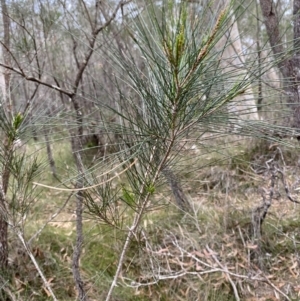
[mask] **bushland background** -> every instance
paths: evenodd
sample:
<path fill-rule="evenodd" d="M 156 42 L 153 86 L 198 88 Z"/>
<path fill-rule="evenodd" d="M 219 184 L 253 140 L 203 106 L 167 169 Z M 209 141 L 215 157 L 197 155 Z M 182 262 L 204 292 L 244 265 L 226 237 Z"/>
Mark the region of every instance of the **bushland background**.
<path fill-rule="evenodd" d="M 299 76 L 300 1 L 276 0 L 244 1 L 206 0 L 184 1 L 111 1 L 1 0 L 0 80 L 1 96 L 0 119 L 1 134 L 0 145 L 0 300 L 276 300 L 300 300 L 300 294 L 299 143 L 300 113 Z"/>

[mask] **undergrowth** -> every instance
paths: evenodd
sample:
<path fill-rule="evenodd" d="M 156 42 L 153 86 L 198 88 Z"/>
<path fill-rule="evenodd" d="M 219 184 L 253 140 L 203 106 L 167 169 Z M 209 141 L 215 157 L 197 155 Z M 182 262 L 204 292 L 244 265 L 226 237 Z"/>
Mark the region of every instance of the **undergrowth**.
<path fill-rule="evenodd" d="M 298 281 L 300 271 L 299 264 L 300 241 L 299 230 L 299 205 L 291 202 L 287 199 L 284 188 L 278 183 L 274 189 L 276 195 L 262 225 L 260 242 L 252 236 L 251 221 L 253 210 L 262 203 L 262 191 L 268 191 L 270 183 L 266 171 L 256 166 L 264 167 L 265 162 L 272 158 L 276 161 L 284 160 L 284 175 L 294 197 L 298 195 L 298 167 L 293 164 L 297 157 L 297 149 L 282 148 L 275 154 L 275 146 L 269 145 L 251 148 L 240 143 L 238 149 L 229 147 L 223 159 L 219 153 L 201 154 L 201 148 L 187 145 L 182 157 L 186 157 L 185 164 L 193 162 L 190 172 L 181 173 L 180 179 L 192 202 L 193 211 L 190 215 L 180 213 L 169 196 L 169 190 L 161 186 L 154 200 L 159 206 L 148 214 L 138 235 L 132 240 L 123 265 L 119 283 L 114 296 L 114 300 L 236 300 L 237 293 L 241 300 L 285 300 L 286 296 L 293 300 L 300 298 L 300 287 Z M 27 240 L 34 236 L 30 244 L 35 256 L 59 300 L 75 300 L 76 296 L 71 267 L 75 230 L 74 198 L 65 203 L 69 193 L 39 187 L 40 192 L 27 220 L 25 231 Z M 126 231 L 99 223 L 99 219 L 85 214 L 84 227 L 84 235 L 85 239 L 81 261 L 81 268 L 87 291 L 92 300 L 100 300 L 105 297 L 116 269 L 118 255 L 124 242 Z M 12 274 L 11 287 L 20 300 L 51 300 L 50 295 L 37 274 L 33 265 L 18 243 L 12 240 L 11 245 L 12 250 L 11 260 Z M 73 159 L 67 155 L 68 151 L 64 142 L 53 143 L 54 158 L 61 175 L 69 177 L 72 173 Z M 52 186 L 59 185 L 57 180 L 53 179 L 49 169 L 42 174 L 39 181 Z M 124 224 L 124 230 L 131 219 L 129 212 Z M 40 157 L 46 160 L 46 152 L 42 151 Z M 64 206 L 54 219 L 50 217 Z M 28 147 L 33 148 L 38 147 L 32 142 Z M 214 160 L 223 164 L 213 164 Z"/>

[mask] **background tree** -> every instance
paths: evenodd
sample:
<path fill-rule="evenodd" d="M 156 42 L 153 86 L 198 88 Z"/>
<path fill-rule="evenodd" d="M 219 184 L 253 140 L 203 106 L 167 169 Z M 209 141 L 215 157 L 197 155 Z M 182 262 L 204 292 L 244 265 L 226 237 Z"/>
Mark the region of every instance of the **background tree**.
<path fill-rule="evenodd" d="M 288 107 L 291 109 L 293 118 L 292 117 L 291 125 L 297 129 L 300 127 L 299 102 L 299 68 L 300 64 L 299 57 L 300 19 L 299 11 L 300 7 L 300 1 L 293 1 L 293 43 L 292 56 L 288 55 L 287 59 L 284 54 L 290 52 L 289 48 L 286 48 L 282 40 L 282 35 L 280 32 L 280 20 L 275 2 L 271 0 L 261 0 L 260 4 L 267 32 L 274 56 L 275 60 L 282 75 L 282 83 L 286 98 Z"/>
<path fill-rule="evenodd" d="M 61 19 L 62 13 L 68 16 L 74 10 L 73 6 L 68 8 L 63 4 L 54 2 L 45 4 L 41 2 L 31 2 L 24 2 L 22 8 L 16 3 L 12 7 L 12 12 L 10 16 L 5 5 L 2 10 L 5 23 L 4 22 L 5 33 L 3 45 L 5 49 L 5 60 L 1 65 L 8 71 L 13 71 L 18 75 L 30 81 L 57 91 L 68 97 L 74 110 L 75 116 L 69 113 L 69 122 L 74 122 L 70 129 L 71 145 L 78 172 L 78 178 L 75 186 L 80 190 L 77 193 L 77 207 L 76 211 L 77 217 L 77 237 L 73 259 L 73 272 L 75 281 L 78 291 L 80 300 L 86 300 L 87 298 L 80 275 L 79 262 L 82 246 L 83 237 L 82 232 L 82 219 L 83 197 L 80 189 L 84 184 L 84 169 L 80 152 L 82 146 L 83 128 L 84 104 L 81 100 L 84 92 L 83 87 L 80 90 L 80 83 L 82 82 L 84 72 L 95 50 L 97 41 L 97 36 L 114 20 L 119 9 L 128 2 L 122 1 L 118 3 L 106 22 L 99 21 L 99 4 L 97 0 L 94 4 L 95 12 L 91 15 L 91 7 L 88 8 L 86 4 L 82 0 L 75 4 L 76 8 L 83 12 L 90 27 L 89 34 L 85 34 L 75 37 L 81 41 L 82 50 L 78 56 L 76 45 L 77 42 L 72 35 L 72 28 L 68 28 L 68 32 L 69 36 L 73 42 L 73 52 L 76 65 L 70 71 L 75 72 L 75 76 L 65 78 L 56 74 L 56 70 L 62 71 L 58 67 L 53 55 L 57 53 L 56 45 L 57 34 L 56 30 L 57 26 L 56 22 Z M 18 42 L 20 51 L 14 51 L 15 48 L 8 44 L 9 40 L 7 20 L 13 20 L 15 26 L 20 30 L 22 37 Z M 7 237 L 7 220 L 5 220 L 1 232 L 1 242 L 3 253 L 1 256 L 4 267 L 7 263 L 8 258 Z M 3 179 L 8 184 L 11 159 L 6 158 L 3 173 Z M 15 136 L 12 138 L 8 137 L 9 146 L 4 150 L 10 155 L 14 142 L 17 138 Z M 26 99 L 25 103 L 19 103 L 17 108 L 13 108 L 16 110 L 23 106 L 24 113 L 27 113 L 28 103 Z M 24 57 L 29 60 L 29 69 L 24 62 Z M 78 19 L 73 20 L 68 17 L 67 20 L 71 20 L 77 25 Z M 48 69 L 45 75 L 44 68 L 50 68 L 50 79 Z M 56 110 L 55 106 L 50 106 L 52 112 Z M 2 203 L 7 207 L 7 200 L 3 200 Z M 7 191 L 6 184 L 3 189 L 5 195 Z M 67 27 L 69 24 L 62 23 L 59 25 Z M 44 59 L 45 54 L 49 59 L 48 61 Z M 66 110 L 70 112 L 69 104 Z M 2 218 L 6 218 L 3 212 Z M 22 51 L 25 55 L 21 56 Z M 82 42 L 85 38 L 86 42 Z M 37 90 L 39 86 L 35 86 Z"/>

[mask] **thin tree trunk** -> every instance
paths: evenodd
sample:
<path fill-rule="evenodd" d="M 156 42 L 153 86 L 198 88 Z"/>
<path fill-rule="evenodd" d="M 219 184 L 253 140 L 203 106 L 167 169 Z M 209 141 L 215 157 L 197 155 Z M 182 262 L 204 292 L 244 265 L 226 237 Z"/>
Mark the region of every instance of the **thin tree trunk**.
<path fill-rule="evenodd" d="M 10 46 L 10 20 L 7 7 L 6 0 L 1 0 L 1 4 L 2 16 L 4 32 L 3 47 L 2 45 L 4 63 L 7 65 L 11 66 L 11 57 L 9 52 Z M 6 108 L 12 115 L 14 110 L 13 105 L 11 102 L 10 91 L 11 86 L 10 81 L 11 83 L 11 77 L 10 72 L 9 70 L 5 70 L 4 74 L 5 86 L 5 91 L 4 99 L 6 104 Z"/>
<path fill-rule="evenodd" d="M 2 93 L 1 96 L 2 99 L 6 99 L 6 90 L 4 74 L 6 72 L 5 68 L 1 67 L 0 68 L 0 88 Z M 0 48 L 0 56 L 2 59 L 3 55 L 3 52 L 1 46 Z"/>
<path fill-rule="evenodd" d="M 261 31 L 261 27 L 259 22 L 258 15 L 259 5 L 256 0 L 255 4 L 256 6 L 257 22 L 256 27 L 257 25 L 256 38 L 256 48 L 257 54 L 258 74 L 258 94 L 257 107 L 258 111 L 260 111 L 262 107 L 263 98 L 262 85 L 262 50 L 260 44 Z"/>
<path fill-rule="evenodd" d="M 31 104 L 34 98 L 37 94 L 38 90 L 38 85 L 36 85 L 36 87 L 34 91 L 31 96 L 32 97 L 29 97 L 28 92 L 26 85 L 27 81 L 23 81 L 23 89 L 26 101 L 27 101 L 26 106 L 28 110 L 28 117 L 30 121 L 31 127 L 32 136 L 34 140 L 34 141 L 38 141 L 38 136 L 36 130 L 35 124 L 32 115 L 32 106 Z M 24 112 L 26 111 L 25 109 Z"/>
<path fill-rule="evenodd" d="M 2 272 L 6 270 L 8 262 L 8 227 L 6 214 L 6 210 L 5 197 L 3 193 L 0 193 L 0 269 Z"/>
<path fill-rule="evenodd" d="M 0 188 L 0 270 L 4 271 L 7 267 L 8 261 L 8 230 L 7 215 L 6 198 L 6 194 L 8 186 L 10 174 L 9 165 L 11 161 L 12 151 L 12 142 L 8 141 L 3 145 L 4 158 L 3 163 L 0 182 L 1 187 Z M 10 48 L 10 21 L 6 4 L 6 0 L 1 0 L 1 4 L 2 16 L 4 32 L 4 42 L 2 47 L 3 55 L 3 59 L 6 65 L 11 65 L 10 56 L 8 51 Z M 5 105 L 3 109 L 5 109 L 12 114 L 13 110 L 12 106 L 10 103 L 9 91 L 10 87 L 10 71 L 5 69 L 4 75 L 4 79 L 5 85 L 3 94 Z"/>
<path fill-rule="evenodd" d="M 84 199 L 82 191 L 78 191 L 76 195 L 76 241 L 73 253 L 72 270 L 74 279 L 78 294 L 78 299 L 81 301 L 87 301 L 88 299 L 84 287 L 84 283 L 81 277 L 80 268 L 79 263 L 82 251 L 83 240 L 83 227 L 82 216 L 84 204 L 83 203 Z M 77 133 L 73 136 L 71 133 L 71 145 L 74 158 L 78 173 L 78 177 L 76 183 L 76 188 L 83 188 L 84 184 L 84 168 L 81 157 L 80 152 L 82 143 L 83 129 L 83 119 L 82 114 L 78 101 L 74 95 L 72 101 L 74 109 L 76 113 Z"/>
<path fill-rule="evenodd" d="M 0 223 L 0 268 L 3 272 L 7 267 L 8 261 L 8 226 L 7 221 L 6 198 L 6 194 L 8 185 L 9 177 L 10 171 L 9 173 L 8 165 L 10 160 L 8 151 L 8 147 L 9 142 L 4 144 L 4 157 L 8 156 L 7 160 L 4 161 L 0 187 Z M 3 58 L 6 65 L 11 65 L 10 59 L 10 55 L 7 50 L 10 48 L 10 20 L 8 16 L 7 6 L 5 0 L 1 0 L 2 17 L 4 30 L 4 44 L 2 48 L 3 50 Z M 5 85 L 3 95 L 5 103 L 5 108 L 10 112 L 13 110 L 9 102 L 10 70 L 5 70 L 4 75 L 4 81 Z"/>
<path fill-rule="evenodd" d="M 7 219 L 8 221 L 7 210 L 6 195 L 8 187 L 9 182 L 10 172 L 9 166 L 11 162 L 12 158 L 13 148 L 12 150 L 13 145 L 12 142 L 7 141 L 4 145 L 3 155 L 4 163 L 2 167 L 3 168 L 1 177 L 0 178 L 0 270 L 5 270 L 7 266 L 8 262 L 8 226 Z"/>
<path fill-rule="evenodd" d="M 294 16 L 294 57 L 283 59 L 285 52 L 281 39 L 280 30 L 280 25 L 274 1 L 272 0 L 260 0 L 260 4 L 270 44 L 278 67 L 283 77 L 283 88 L 287 97 L 287 106 L 291 108 L 293 117 L 291 120 L 290 125 L 300 130 L 300 99 L 298 89 L 300 77 L 299 71 L 300 67 L 300 39 L 300 15 L 299 17 L 300 0 L 294 0 L 293 14 Z"/>
<path fill-rule="evenodd" d="M 2 182 L 2 178 L 0 178 L 0 272 L 2 277 L 6 280 L 7 280 L 8 265 L 8 258 L 9 254 L 8 247 L 8 218 L 7 214 L 6 197 L 4 191 Z M 0 296 L 1 300 L 5 300 L 7 296 L 7 294 L 4 287 L 5 287 L 5 283 L 1 283 L 0 288 Z"/>
<path fill-rule="evenodd" d="M 72 265 L 73 276 L 77 290 L 78 294 L 78 299 L 81 301 L 89 301 L 84 288 L 84 283 L 81 277 L 79 261 L 81 256 L 82 251 L 83 239 L 83 226 L 82 219 L 83 207 L 83 203 L 84 199 L 82 191 L 78 191 L 76 195 L 76 242 L 74 247 Z M 80 154 L 79 152 L 81 143 L 80 142 L 80 138 L 76 136 L 72 136 L 71 139 L 72 150 L 77 169 L 79 172 L 78 178 L 76 184 L 76 188 L 83 188 L 84 184 L 84 169 Z"/>

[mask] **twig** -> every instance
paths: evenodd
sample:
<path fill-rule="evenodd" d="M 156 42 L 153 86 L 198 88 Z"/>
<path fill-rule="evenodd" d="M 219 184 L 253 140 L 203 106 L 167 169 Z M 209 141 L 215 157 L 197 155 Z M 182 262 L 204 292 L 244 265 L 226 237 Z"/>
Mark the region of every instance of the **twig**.
<path fill-rule="evenodd" d="M 88 41 L 89 45 L 89 48 L 84 57 L 84 60 L 80 63 L 79 67 L 74 83 L 74 95 L 76 94 L 79 84 L 79 83 L 91 57 L 95 49 L 95 45 L 97 37 L 99 33 L 110 25 L 115 18 L 120 8 L 127 4 L 131 2 L 131 0 L 126 1 L 122 0 L 117 4 L 109 19 L 103 24 L 97 28 L 93 30 L 91 39 Z"/>
<path fill-rule="evenodd" d="M 283 171 L 279 169 L 277 169 L 277 171 L 281 176 L 281 180 L 285 190 L 287 197 L 291 202 L 295 203 L 300 204 L 300 202 L 292 198 L 291 194 L 290 193 L 288 185 L 287 185 Z"/>
<path fill-rule="evenodd" d="M 17 301 L 17 298 L 16 300 L 15 296 L 10 289 L 10 288 L 7 287 L 8 282 L 10 281 L 6 280 L 5 280 L 1 277 L 3 276 L 0 276 L 1 282 L 4 283 L 0 285 L 0 290 L 4 290 L 5 293 L 9 296 L 12 301 Z"/>
<path fill-rule="evenodd" d="M 106 298 L 105 301 L 109 301 L 110 299 L 115 286 L 116 286 L 118 277 L 119 277 L 125 256 L 131 240 L 134 235 L 137 228 L 139 224 L 147 204 L 151 193 L 147 193 L 143 201 L 141 208 L 136 212 L 132 225 L 129 229 L 122 251 L 120 255 L 118 264 L 117 269 L 115 273 L 114 278 L 112 282 Z M 150 170 L 150 167 L 152 163 L 154 155 L 152 155 L 149 162 L 148 167 L 146 171 L 145 178 L 146 179 Z M 146 183 L 144 181 L 144 183 L 141 188 L 140 201 L 139 199 L 140 203 L 143 200 L 141 200 Z M 154 179 L 158 176 L 159 172 L 157 172 Z M 155 151 L 155 147 L 154 146 L 153 152 Z"/>
<path fill-rule="evenodd" d="M 42 85 L 58 91 L 64 94 L 70 96 L 68 97 L 72 97 L 74 96 L 74 92 L 67 90 L 61 88 L 54 85 L 52 85 L 37 78 L 32 76 L 29 76 L 26 74 L 21 70 L 7 65 L 0 62 L 0 66 L 1 66 L 6 69 L 13 71 L 18 74 L 25 78 L 26 80 L 38 83 Z"/>
<path fill-rule="evenodd" d="M 215 260 L 218 265 L 226 271 L 223 271 L 227 274 L 229 278 L 228 278 L 231 283 L 233 286 L 233 291 L 234 289 L 236 299 L 239 300 L 238 295 L 236 295 L 237 291 L 236 287 L 232 281 L 229 276 L 228 269 L 222 265 L 215 255 L 214 256 L 214 251 L 209 248 L 207 244 L 206 246 L 206 249 L 211 253 L 211 257 Z M 265 282 L 266 282 L 279 293 L 285 297 L 288 301 L 290 301 L 290 298 L 283 292 L 277 287 L 264 275 L 263 274 L 263 278 L 259 280 Z"/>
<path fill-rule="evenodd" d="M 24 238 L 20 230 L 16 229 L 16 233 L 18 237 L 22 243 L 26 251 L 34 265 L 42 279 L 46 289 L 48 290 L 52 297 L 54 301 L 58 301 L 49 283 L 46 279 L 35 258 Z"/>
<path fill-rule="evenodd" d="M 135 159 L 128 167 L 121 172 L 110 178 L 109 179 L 91 186 L 87 186 L 82 188 L 76 188 L 72 189 L 64 188 L 60 188 L 43 184 L 42 183 L 34 182 L 32 183 L 35 185 L 51 189 L 61 191 L 75 192 L 87 190 L 92 189 L 107 183 L 118 177 L 132 167 L 137 161 L 137 159 Z M 118 167 L 118 166 L 111 170 L 101 175 L 102 176 L 103 176 L 111 172 Z M 124 161 L 123 163 L 120 165 L 124 165 Z"/>
<path fill-rule="evenodd" d="M 228 271 L 227 267 L 222 265 L 221 263 L 217 258 L 214 253 L 209 247 L 210 246 L 206 245 L 206 249 L 210 252 L 211 256 L 215 261 L 225 272 L 231 285 L 234 292 L 235 297 L 236 301 L 240 301 L 240 297 L 239 296 L 238 291 L 235 284 L 228 273 Z"/>
<path fill-rule="evenodd" d="M 175 272 L 174 274 L 166 275 L 161 275 L 155 276 L 156 280 L 151 282 L 143 283 L 137 282 L 125 277 L 122 279 L 130 281 L 130 284 L 125 283 L 125 285 L 132 288 L 136 288 L 146 286 L 157 284 L 160 281 L 166 280 L 177 279 L 181 277 L 183 277 L 187 275 L 194 275 L 198 276 L 199 275 L 203 275 L 211 273 L 220 272 L 226 272 L 218 268 L 215 268 L 210 270 L 199 272 L 193 272 L 185 271 Z"/>
<path fill-rule="evenodd" d="M 264 280 L 261 281 L 264 281 L 269 284 L 272 288 L 286 298 L 286 300 L 291 301 L 291 299 L 283 292 L 277 287 L 264 275 Z"/>
<path fill-rule="evenodd" d="M 126 286 L 134 288 L 153 285 L 157 284 L 159 281 L 164 280 L 177 279 L 184 276 L 189 275 L 201 276 L 202 275 L 212 273 L 217 273 L 217 272 L 226 274 L 230 282 L 234 292 L 236 300 L 240 300 L 237 288 L 233 281 L 231 277 L 233 277 L 245 280 L 253 280 L 262 282 L 266 283 L 272 287 L 275 291 L 283 296 L 286 300 L 291 301 L 291 299 L 275 285 L 260 271 L 256 276 L 252 276 L 242 275 L 229 271 L 227 267 L 223 265 L 217 257 L 215 252 L 207 246 L 206 247 L 207 251 L 209 252 L 209 256 L 211 256 L 219 267 L 216 267 L 203 261 L 190 252 L 180 246 L 176 237 L 171 233 L 174 238 L 172 241 L 172 243 L 177 249 L 182 254 L 171 254 L 169 248 L 162 249 L 164 251 L 154 251 L 150 248 L 145 249 L 149 252 L 156 255 L 164 257 L 164 262 L 168 261 L 168 257 L 177 259 L 176 263 L 180 265 L 181 270 L 172 271 L 168 274 L 158 274 L 154 271 L 151 273 L 155 276 L 150 276 L 155 280 L 147 282 L 138 282 L 134 280 L 127 278 L 123 278 Z M 198 271 L 194 271 L 194 265 L 191 265 L 192 271 L 187 271 L 182 262 L 178 262 L 179 257 L 182 259 L 187 258 L 191 258 L 202 265 L 208 268 L 207 270 Z M 259 276 L 260 273 L 263 276 Z"/>

